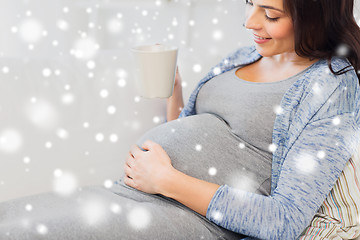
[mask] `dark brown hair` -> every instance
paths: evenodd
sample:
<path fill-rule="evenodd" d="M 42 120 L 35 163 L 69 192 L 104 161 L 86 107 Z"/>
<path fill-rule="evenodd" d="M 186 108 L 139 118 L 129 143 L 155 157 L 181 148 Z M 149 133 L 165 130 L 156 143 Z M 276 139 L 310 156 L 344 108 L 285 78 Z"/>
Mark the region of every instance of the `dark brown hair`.
<path fill-rule="evenodd" d="M 360 29 L 355 20 L 353 15 L 354 5 L 354 0 L 283 0 L 284 8 L 285 12 L 291 17 L 293 22 L 295 42 L 295 52 L 300 56 L 309 58 L 312 60 L 316 58 L 324 58 L 328 60 L 328 64 L 330 71 L 334 74 L 339 75 L 351 70 L 353 66 L 359 79 L 360 67 Z M 331 64 L 331 57 L 339 55 L 339 47 L 343 50 L 347 50 L 345 56 L 352 64 L 336 72 L 333 71 Z"/>

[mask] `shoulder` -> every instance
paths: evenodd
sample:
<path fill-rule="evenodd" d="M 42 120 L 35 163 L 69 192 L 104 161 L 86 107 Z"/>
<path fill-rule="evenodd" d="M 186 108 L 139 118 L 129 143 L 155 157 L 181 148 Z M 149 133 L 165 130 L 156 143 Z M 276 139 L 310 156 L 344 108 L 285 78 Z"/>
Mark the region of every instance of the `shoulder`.
<path fill-rule="evenodd" d="M 353 67 L 347 58 L 339 57 L 333 57 L 331 60 L 331 65 L 334 72 L 337 72 L 345 69 L 345 72 L 339 75 L 334 74 L 330 71 L 327 60 L 325 59 L 320 60 L 310 73 L 305 75 L 303 83 L 304 89 L 303 99 L 301 101 L 303 105 L 309 108 L 313 108 L 316 112 L 317 117 L 313 117 L 313 121 L 316 121 L 318 118 L 336 113 L 337 114 L 351 112 L 359 114 L 359 110 L 360 106 L 359 102 L 360 98 L 359 80 Z"/>
<path fill-rule="evenodd" d="M 240 57 L 244 57 L 248 56 L 253 53 L 256 52 L 256 47 L 252 45 L 253 46 L 243 46 L 236 49 L 229 53 L 226 58 L 231 59 L 236 59 Z"/>
<path fill-rule="evenodd" d="M 239 65 L 248 64 L 257 60 L 262 56 L 256 51 L 256 47 L 253 45 L 250 46 L 243 46 L 238 48 L 231 52 L 223 59 L 222 58 L 222 62 L 226 65 L 238 66 Z"/>
<path fill-rule="evenodd" d="M 243 46 L 235 50 L 234 55 L 242 56 L 246 56 L 255 52 L 256 52 L 256 47 L 253 45 L 249 46 Z"/>
<path fill-rule="evenodd" d="M 332 73 L 329 68 L 329 62 L 325 59 L 321 59 L 317 65 L 314 69 L 316 71 L 317 75 L 321 75 L 324 77 L 321 77 L 326 79 L 330 78 L 337 79 L 342 79 L 347 78 L 350 76 L 358 78 L 357 77 L 356 72 L 348 59 L 344 57 L 337 57 L 335 56 L 331 58 L 330 64 L 334 72 L 345 70 L 346 73 L 345 73 L 338 75 Z"/>
<path fill-rule="evenodd" d="M 332 57 L 330 63 L 331 66 L 334 72 L 341 72 L 345 70 L 342 74 L 337 75 L 337 74 L 332 73 L 329 67 L 329 63 L 327 59 L 321 59 L 309 70 L 303 75 L 304 81 L 301 83 L 307 86 L 308 91 L 314 90 L 314 88 L 319 88 L 324 90 L 329 89 L 342 85 L 347 85 L 352 86 L 353 89 L 356 89 L 359 82 L 355 71 L 353 67 L 348 59 L 344 57 Z"/>

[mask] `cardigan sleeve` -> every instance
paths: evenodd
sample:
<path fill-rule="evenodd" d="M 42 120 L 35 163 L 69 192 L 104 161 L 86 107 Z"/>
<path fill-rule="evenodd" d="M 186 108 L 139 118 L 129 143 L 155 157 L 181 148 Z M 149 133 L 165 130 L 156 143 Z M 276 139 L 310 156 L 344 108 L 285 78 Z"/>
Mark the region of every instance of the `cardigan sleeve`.
<path fill-rule="evenodd" d="M 350 100 L 348 95 L 343 93 L 343 89 L 339 88 L 333 93 L 331 98 L 341 101 L 350 101 L 346 104 L 348 111 L 339 112 L 337 108 L 329 108 L 330 100 L 321 107 L 327 111 L 318 111 L 322 116 L 315 115 L 304 127 L 297 139 L 289 149 L 284 159 L 276 189 L 270 196 L 259 195 L 224 185 L 220 186 L 214 195 L 208 207 L 206 216 L 209 220 L 226 229 L 255 238 L 276 240 L 283 239 L 289 240 L 297 238 L 307 226 L 329 193 L 359 143 L 360 130 L 355 113 L 359 113 L 354 102 L 359 100 L 359 92 L 355 101 L 355 92 Z"/>

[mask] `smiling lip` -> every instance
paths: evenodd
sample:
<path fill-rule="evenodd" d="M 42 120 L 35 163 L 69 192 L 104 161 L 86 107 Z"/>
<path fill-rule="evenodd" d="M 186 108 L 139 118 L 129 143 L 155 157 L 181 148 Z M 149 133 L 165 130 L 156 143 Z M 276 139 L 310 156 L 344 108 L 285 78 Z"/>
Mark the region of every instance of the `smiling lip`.
<path fill-rule="evenodd" d="M 258 44 L 262 44 L 267 42 L 271 40 L 271 38 L 262 39 L 256 38 L 261 36 L 259 36 L 255 34 L 254 35 L 254 41 Z"/>
<path fill-rule="evenodd" d="M 264 37 L 254 34 L 252 35 L 259 37 L 264 38 Z M 265 38 L 268 39 L 272 39 L 270 38 Z"/>

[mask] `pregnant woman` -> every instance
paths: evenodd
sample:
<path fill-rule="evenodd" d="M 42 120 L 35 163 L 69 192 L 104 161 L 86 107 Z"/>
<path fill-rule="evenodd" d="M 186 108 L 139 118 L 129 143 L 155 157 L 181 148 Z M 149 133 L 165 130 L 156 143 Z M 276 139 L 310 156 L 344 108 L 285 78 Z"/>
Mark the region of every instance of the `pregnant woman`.
<path fill-rule="evenodd" d="M 360 92 L 358 75 L 360 50 L 360 30 L 353 17 L 353 0 L 246 0 L 247 6 L 245 27 L 254 33 L 255 46 L 242 47 L 230 54 L 214 67 L 198 84 L 184 108 L 181 87 L 181 77 L 177 72 L 174 93 L 168 100 L 167 122 L 148 131 L 131 148 L 124 164 L 123 176 L 109 189 L 93 186 L 85 187 L 70 197 L 66 198 L 47 193 L 10 201 L 0 204 L 0 239 L 262 239 L 285 240 L 297 239 L 304 231 L 329 193 L 360 141 Z M 33 210 L 25 211 L 26 204 L 31 204 Z"/>

